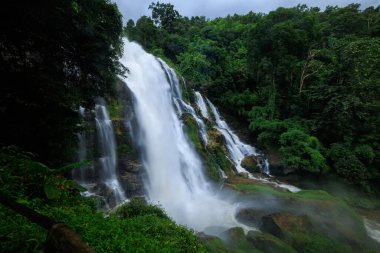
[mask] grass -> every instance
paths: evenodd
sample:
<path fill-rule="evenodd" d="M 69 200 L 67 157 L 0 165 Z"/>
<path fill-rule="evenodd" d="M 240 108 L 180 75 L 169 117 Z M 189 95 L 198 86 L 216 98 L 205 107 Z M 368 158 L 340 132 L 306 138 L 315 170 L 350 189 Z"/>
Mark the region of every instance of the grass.
<path fill-rule="evenodd" d="M 250 193 L 256 193 L 267 194 L 282 197 L 286 197 L 303 199 L 324 200 L 331 200 L 331 201 L 335 200 L 342 201 L 337 198 L 322 190 L 302 190 L 296 193 L 286 192 L 277 190 L 272 187 L 263 185 L 245 184 L 238 184 L 234 186 L 237 190 L 238 190 Z"/>

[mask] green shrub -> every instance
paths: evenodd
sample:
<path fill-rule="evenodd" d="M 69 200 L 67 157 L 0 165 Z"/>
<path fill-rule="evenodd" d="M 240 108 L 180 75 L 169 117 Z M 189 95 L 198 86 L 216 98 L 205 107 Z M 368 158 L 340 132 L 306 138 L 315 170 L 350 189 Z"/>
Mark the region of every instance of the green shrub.
<path fill-rule="evenodd" d="M 58 170 L 53 170 L 44 165 L 33 160 L 31 154 L 21 152 L 14 148 L 7 148 L 0 151 L 0 177 L 1 181 L 0 190 L 8 196 L 59 223 L 65 224 L 73 229 L 97 252 L 203 252 L 204 250 L 194 233 L 186 227 L 178 225 L 169 218 L 162 209 L 157 206 L 149 205 L 140 200 L 134 200 L 120 207 L 116 213 L 101 213 L 96 210 L 94 201 L 79 194 L 80 187 L 75 183 L 56 174 L 76 166 L 67 166 Z M 0 205 L 0 239 L 1 252 L 42 252 L 47 231 L 23 217 Z"/>
<path fill-rule="evenodd" d="M 284 133 L 280 135 L 280 142 L 281 146 L 280 151 L 284 158 L 283 162 L 286 167 L 292 168 L 296 170 L 301 170 L 314 173 L 326 173 L 329 169 L 329 168 L 324 157 L 320 152 L 321 146 L 317 138 L 309 135 L 300 130 L 296 129 L 291 129 Z"/>

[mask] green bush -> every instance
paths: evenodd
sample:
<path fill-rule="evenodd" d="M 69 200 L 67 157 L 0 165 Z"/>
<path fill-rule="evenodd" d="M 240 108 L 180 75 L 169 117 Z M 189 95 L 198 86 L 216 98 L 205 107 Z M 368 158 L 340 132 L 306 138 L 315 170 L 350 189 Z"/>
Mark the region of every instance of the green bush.
<path fill-rule="evenodd" d="M 320 152 L 321 146 L 317 138 L 309 135 L 300 130 L 296 129 L 292 129 L 280 135 L 280 142 L 281 146 L 280 151 L 284 158 L 283 162 L 286 167 L 292 168 L 296 170 L 301 170 L 314 173 L 326 173 L 329 169 L 329 168 L 324 157 Z"/>

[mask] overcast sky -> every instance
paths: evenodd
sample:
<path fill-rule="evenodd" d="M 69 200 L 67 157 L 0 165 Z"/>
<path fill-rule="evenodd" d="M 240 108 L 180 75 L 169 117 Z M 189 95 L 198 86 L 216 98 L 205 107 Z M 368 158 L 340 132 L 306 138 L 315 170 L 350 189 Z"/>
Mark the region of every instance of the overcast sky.
<path fill-rule="evenodd" d="M 360 3 L 363 9 L 369 6 L 376 6 L 380 5 L 380 0 L 335 0 L 337 1 L 329 0 L 267 0 L 161 0 L 160 3 L 170 3 L 174 5 L 175 9 L 179 11 L 180 15 L 185 16 L 204 16 L 208 18 L 224 17 L 230 14 L 247 14 L 249 11 L 267 13 L 280 7 L 293 7 L 300 3 L 302 4 L 306 4 L 310 7 L 319 7 L 323 10 L 327 5 L 336 6 L 334 5 L 345 6 L 353 2 Z M 143 15 L 150 16 L 150 11 L 148 9 L 149 4 L 158 0 L 112 0 L 117 3 L 123 16 L 124 20 L 132 19 L 136 20 Z"/>

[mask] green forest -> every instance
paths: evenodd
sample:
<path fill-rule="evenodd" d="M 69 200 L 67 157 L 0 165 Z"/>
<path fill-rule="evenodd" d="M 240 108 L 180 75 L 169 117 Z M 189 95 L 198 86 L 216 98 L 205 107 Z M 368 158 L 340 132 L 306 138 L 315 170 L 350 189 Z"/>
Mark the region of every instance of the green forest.
<path fill-rule="evenodd" d="M 256 241 L 258 249 L 248 250 L 250 240 L 225 246 L 219 238 L 204 238 L 190 229 L 172 221 L 163 209 L 135 198 L 114 212 L 98 211 L 94 200 L 80 195 L 84 188 L 68 178 L 69 171 L 92 161 L 77 163 L 78 132 L 83 131 L 84 125 L 78 110 L 79 106 L 94 108 L 96 98 L 103 97 L 111 104 L 116 95 L 115 84 L 121 76 L 128 76 L 129 70 L 119 62 L 121 56 L 128 53 L 123 50 L 123 38 L 138 42 L 145 50 L 163 59 L 186 80 L 187 89 L 200 91 L 222 109 L 223 114 L 228 115 L 242 131 L 248 133 L 249 141 L 269 155 L 278 157 L 278 166 L 273 166 L 273 174 L 283 176 L 283 172 L 319 182 L 339 179 L 362 194 L 353 201 L 361 207 L 380 208 L 378 197 L 380 193 L 380 5 L 362 9 L 360 4 L 351 4 L 344 7 L 328 6 L 325 10 L 300 4 L 292 8 L 279 8 L 266 14 L 250 12 L 245 15 L 231 15 L 221 18 L 209 19 L 203 16 L 183 17 L 172 4 L 157 2 L 147 6 L 152 15 L 123 23 L 123 16 L 116 4 L 108 0 L 70 0 L 23 1 L 7 1 L 0 9 L 1 30 L 0 37 L 0 115 L 2 128 L 0 142 L 0 252 L 65 252 L 59 249 L 49 251 L 47 243 L 48 229 L 36 225 L 4 204 L 6 199 L 24 206 L 56 222 L 66 224 L 97 252 L 305 252 L 310 253 L 377 252 L 362 245 L 336 242 L 319 231 L 303 234 L 302 230 L 293 231 L 280 240 L 271 235 L 265 239 L 277 246 L 266 250 Z M 291 196 L 286 193 L 276 193 L 265 186 L 237 185 L 236 190 L 246 193 L 259 191 L 302 204 L 306 197 L 314 198 L 314 191 Z M 324 192 L 314 199 L 334 203 L 357 219 L 350 205 Z M 364 229 L 362 225 L 357 233 L 360 239 Z"/>
<path fill-rule="evenodd" d="M 172 4 L 152 3 L 149 8 L 153 11 L 151 17 L 144 16 L 136 21 L 129 20 L 124 30 L 130 40 L 136 40 L 149 51 L 170 61 L 178 72 L 182 74 L 192 87 L 203 92 L 243 125 L 249 127 L 254 141 L 262 148 L 282 154 L 283 165 L 297 173 L 317 176 L 329 174 L 335 174 L 370 193 L 379 193 L 380 179 L 380 134 L 379 130 L 380 110 L 380 8 L 370 7 L 362 11 L 359 4 L 351 4 L 343 8 L 327 7 L 324 11 L 303 5 L 292 8 L 280 8 L 267 14 L 249 12 L 247 15 L 237 15 L 209 20 L 204 17 L 182 17 Z"/>

